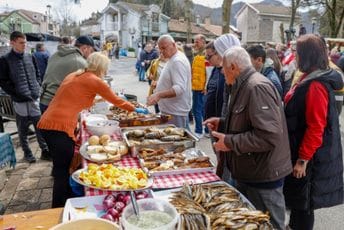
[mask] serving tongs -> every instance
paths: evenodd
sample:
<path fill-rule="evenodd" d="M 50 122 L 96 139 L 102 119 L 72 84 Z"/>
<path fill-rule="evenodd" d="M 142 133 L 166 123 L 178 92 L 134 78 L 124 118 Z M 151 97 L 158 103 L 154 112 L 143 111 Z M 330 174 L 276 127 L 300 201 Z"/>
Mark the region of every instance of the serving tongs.
<path fill-rule="evenodd" d="M 134 212 L 138 220 L 140 218 L 139 209 L 136 198 L 135 197 L 134 191 L 130 191 L 131 202 L 132 202 Z"/>

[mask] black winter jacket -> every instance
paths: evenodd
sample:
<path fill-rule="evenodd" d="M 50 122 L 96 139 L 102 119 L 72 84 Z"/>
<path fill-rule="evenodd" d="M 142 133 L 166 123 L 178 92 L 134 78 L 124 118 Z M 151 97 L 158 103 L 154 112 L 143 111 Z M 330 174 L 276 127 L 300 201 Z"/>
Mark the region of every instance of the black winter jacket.
<path fill-rule="evenodd" d="M 292 161 L 293 166 L 298 158 L 298 152 L 306 130 L 305 105 L 305 98 L 311 82 L 318 81 L 326 87 L 329 97 L 327 120 L 327 125 L 324 131 L 323 140 L 323 144 L 317 149 L 312 158 L 308 163 L 305 177 L 298 179 L 290 175 L 285 178 L 284 193 L 287 207 L 300 210 L 312 210 L 325 207 L 329 207 L 343 203 L 343 164 L 341 140 L 339 126 L 339 121 L 336 109 L 334 91 L 343 88 L 343 81 L 341 76 L 336 70 L 328 70 L 314 72 L 307 77 L 295 90 L 294 94 L 290 100 L 286 105 L 285 110 L 287 121 Z"/>
<path fill-rule="evenodd" d="M 40 91 L 40 83 L 41 83 L 39 71 L 36 64 L 35 59 L 31 55 L 26 53 L 22 54 L 17 53 L 12 50 L 10 52 L 0 58 L 0 85 L 5 92 L 10 95 L 13 101 L 18 102 L 23 102 L 32 101 L 38 99 Z"/>
<path fill-rule="evenodd" d="M 221 72 L 222 67 L 214 67 L 212 71 L 212 73 L 207 84 L 207 92 L 205 96 L 205 106 L 204 104 L 205 119 L 212 117 L 221 117 L 223 102 L 223 97 L 225 81 L 224 75 Z"/>

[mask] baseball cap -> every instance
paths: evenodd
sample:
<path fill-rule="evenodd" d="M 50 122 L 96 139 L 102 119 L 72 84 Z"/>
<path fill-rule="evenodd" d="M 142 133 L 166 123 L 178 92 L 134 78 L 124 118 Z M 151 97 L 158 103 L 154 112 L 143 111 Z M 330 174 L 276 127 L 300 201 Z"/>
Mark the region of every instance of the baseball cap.
<path fill-rule="evenodd" d="M 80 37 L 76 39 L 75 44 L 87 45 L 93 47 L 95 51 L 99 51 L 99 47 L 96 46 L 94 40 L 89 36 L 80 36 Z"/>

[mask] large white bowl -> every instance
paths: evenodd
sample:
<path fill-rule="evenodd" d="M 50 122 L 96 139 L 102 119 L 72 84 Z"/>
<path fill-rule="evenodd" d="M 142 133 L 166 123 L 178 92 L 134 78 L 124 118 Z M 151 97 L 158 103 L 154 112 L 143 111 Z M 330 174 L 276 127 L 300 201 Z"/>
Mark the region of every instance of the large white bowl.
<path fill-rule="evenodd" d="M 97 121 L 104 121 L 108 120 L 107 116 L 103 114 L 88 114 L 85 118 L 85 123 L 87 124 L 88 122 Z"/>
<path fill-rule="evenodd" d="M 110 135 L 118 133 L 120 130 L 118 121 L 111 120 L 99 121 L 95 120 L 97 121 L 92 121 L 86 122 L 86 127 L 89 132 L 93 135 L 95 135 L 100 136 L 105 134 Z"/>
<path fill-rule="evenodd" d="M 102 230 L 117 230 L 119 229 L 118 225 L 114 223 L 104 219 L 96 218 L 90 218 L 88 219 L 82 219 L 70 221 L 71 222 L 62 223 L 51 228 L 48 230 L 74 230 L 78 229 L 87 230 L 93 230 L 97 229 Z"/>
<path fill-rule="evenodd" d="M 179 218 L 179 214 L 178 214 L 176 209 L 173 205 L 168 202 L 164 200 L 151 198 L 147 198 L 145 199 L 137 200 L 137 203 L 139 208 L 139 212 L 155 210 L 153 211 L 160 211 L 169 214 L 172 218 L 172 220 L 167 224 L 163 226 L 156 228 L 149 229 L 152 230 L 175 230 L 177 226 Z M 130 216 L 135 215 L 134 212 L 132 204 L 130 202 L 130 204 L 126 206 L 122 214 L 121 221 L 124 230 L 140 230 L 140 228 L 129 223 L 127 220 Z"/>

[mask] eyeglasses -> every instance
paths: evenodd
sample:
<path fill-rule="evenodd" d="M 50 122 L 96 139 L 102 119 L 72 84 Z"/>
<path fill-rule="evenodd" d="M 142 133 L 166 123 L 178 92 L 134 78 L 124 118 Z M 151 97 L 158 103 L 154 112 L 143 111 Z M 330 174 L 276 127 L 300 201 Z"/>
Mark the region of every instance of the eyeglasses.
<path fill-rule="evenodd" d="M 217 54 L 216 52 L 210 55 L 207 55 L 205 56 L 206 60 L 210 60 L 213 56 Z"/>

